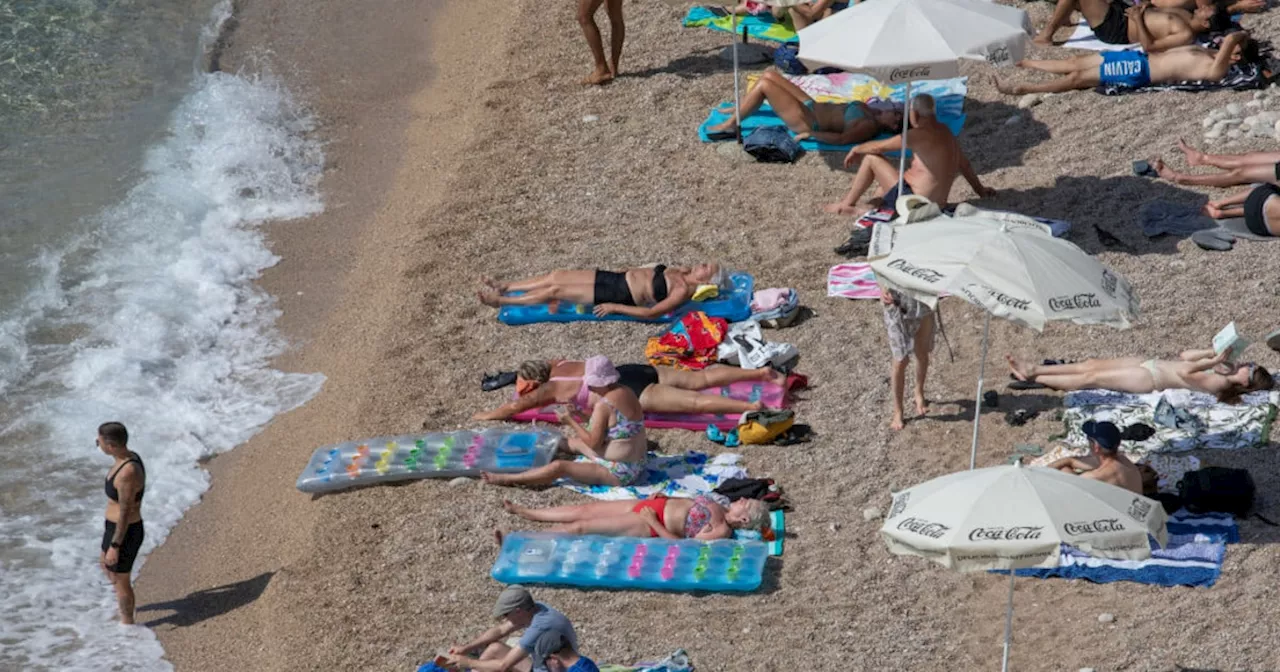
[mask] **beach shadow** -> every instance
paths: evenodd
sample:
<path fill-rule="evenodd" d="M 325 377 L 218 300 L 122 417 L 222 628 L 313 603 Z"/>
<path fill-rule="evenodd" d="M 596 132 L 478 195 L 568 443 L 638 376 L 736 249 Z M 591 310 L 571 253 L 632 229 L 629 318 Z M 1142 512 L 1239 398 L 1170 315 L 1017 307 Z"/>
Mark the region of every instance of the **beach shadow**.
<path fill-rule="evenodd" d="M 719 73 L 733 73 L 733 63 L 719 56 L 727 44 L 718 47 L 703 49 L 673 60 L 661 67 L 653 67 L 642 70 L 619 73 L 617 79 L 635 78 L 647 79 L 657 75 L 672 74 L 683 79 L 696 79 Z M 773 63 L 772 62 L 748 65 L 740 63 L 740 71 L 749 71 L 763 68 Z"/>
<path fill-rule="evenodd" d="M 1062 396 L 1024 392 L 1016 394 L 1006 389 L 998 389 L 999 400 L 997 406 L 991 407 L 984 402 L 981 406 L 981 415 L 994 414 L 1004 416 L 1015 413 L 1020 410 L 1028 414 L 1044 414 L 1062 407 Z M 948 413 L 940 413 L 932 412 L 924 417 L 913 419 L 913 421 L 966 422 L 973 422 L 975 400 L 971 397 L 951 400 L 939 400 L 932 402 L 933 409 L 940 405 L 959 406 L 958 410 Z"/>
<path fill-rule="evenodd" d="M 145 627 L 153 629 L 163 625 L 174 627 L 185 627 L 197 624 L 211 618 L 225 614 L 254 601 L 262 594 L 275 572 L 266 572 L 255 577 L 231 584 L 194 592 L 183 598 L 167 602 L 149 604 L 138 607 L 136 611 L 171 611 L 175 613 L 141 624 Z"/>
<path fill-rule="evenodd" d="M 979 174 L 1002 168 L 1024 165 L 1024 156 L 1027 151 L 1050 138 L 1050 129 L 1045 123 L 1036 119 L 1026 111 L 1000 101 L 984 101 L 967 99 L 964 104 L 966 119 L 965 127 L 959 137 L 962 148 Z M 1010 124 L 1009 120 L 1016 117 L 1018 122 Z"/>
<path fill-rule="evenodd" d="M 1067 238 L 1091 254 L 1107 251 L 1120 251 L 1132 254 L 1176 254 L 1178 241 L 1190 234 L 1161 236 L 1149 239 L 1144 233 L 1139 218 L 1139 213 L 1144 204 L 1159 200 L 1198 210 L 1206 201 L 1205 195 L 1159 180 L 1129 175 L 1107 177 L 1087 176 L 1059 176 L 1052 187 L 1036 187 L 1023 190 L 1003 189 L 992 198 L 982 200 L 981 207 L 1013 211 L 1024 214 L 1071 221 L 1072 227 Z M 1092 203 L 1089 208 L 1081 208 L 1080 203 Z"/>

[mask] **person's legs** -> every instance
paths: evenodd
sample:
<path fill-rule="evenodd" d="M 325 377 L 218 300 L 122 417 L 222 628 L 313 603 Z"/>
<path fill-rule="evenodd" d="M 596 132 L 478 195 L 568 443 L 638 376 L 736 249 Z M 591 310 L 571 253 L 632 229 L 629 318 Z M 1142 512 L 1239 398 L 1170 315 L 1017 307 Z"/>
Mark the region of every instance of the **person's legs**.
<path fill-rule="evenodd" d="M 903 406 L 906 370 L 910 359 L 904 357 L 903 359 L 896 359 L 892 362 L 890 379 L 891 387 L 891 402 L 892 406 L 891 429 L 900 430 L 905 426 Z"/>
<path fill-rule="evenodd" d="M 1056 29 L 1068 22 L 1073 11 L 1079 9 L 1083 12 L 1083 3 L 1079 0 L 1058 0 L 1054 10 L 1049 20 L 1044 27 L 1036 36 L 1033 41 L 1038 44 L 1047 45 L 1053 44 L 1052 39 Z"/>
<path fill-rule="evenodd" d="M 623 0 L 606 0 L 606 11 L 610 24 L 611 59 L 610 64 L 611 77 L 616 77 L 619 71 L 619 64 L 625 36 L 625 27 L 623 17 Z"/>
<path fill-rule="evenodd" d="M 664 366 L 655 367 L 660 384 L 684 390 L 697 391 L 709 388 L 727 386 L 740 381 L 776 380 L 779 374 L 769 367 L 758 369 L 744 369 L 739 367 L 726 365 L 715 365 L 700 371 L 690 371 Z"/>
<path fill-rule="evenodd" d="M 508 500 L 503 500 L 503 507 L 507 512 L 532 521 L 555 523 L 568 523 L 591 518 L 616 516 L 630 513 L 635 504 L 635 500 L 603 501 L 596 501 L 583 504 L 543 508 L 533 508 L 516 505 Z"/>
<path fill-rule="evenodd" d="M 1155 159 L 1151 164 L 1161 178 L 1178 184 L 1187 185 L 1222 187 L 1238 186 L 1259 183 L 1277 183 L 1275 163 L 1247 165 L 1234 168 L 1222 173 L 1204 174 L 1196 174 L 1182 173 L 1171 168 L 1160 159 Z"/>
<path fill-rule="evenodd" d="M 1134 366 L 1080 374 L 1052 375 L 1038 375 L 1035 380 L 1049 388 L 1061 391 L 1071 391 L 1085 389 L 1100 389 L 1139 394 L 1151 393 L 1155 388 L 1151 373 L 1141 366 Z"/>
<path fill-rule="evenodd" d="M 1006 359 L 1013 375 L 1020 380 L 1029 380 L 1039 382 L 1040 376 L 1051 375 L 1061 376 L 1068 375 L 1093 374 L 1115 369 L 1122 369 L 1140 366 L 1146 360 L 1136 357 L 1109 359 L 1088 359 L 1082 362 L 1046 365 L 1042 364 L 1020 363 L 1010 355 L 1006 355 Z"/>
<path fill-rule="evenodd" d="M 1085 90 L 1097 86 L 1099 82 L 1097 67 L 1093 66 L 1091 75 L 1089 70 L 1075 70 L 1060 77 L 1046 82 L 1009 84 L 996 78 L 995 82 L 997 90 L 1007 95 L 1022 95 L 1030 93 L 1058 93 L 1075 90 Z"/>
<path fill-rule="evenodd" d="M 915 336 L 914 343 L 915 366 L 914 397 L 917 415 L 927 415 L 927 404 L 924 391 L 931 353 L 934 342 L 934 334 L 937 317 L 933 314 L 929 314 L 922 322 Z"/>
<path fill-rule="evenodd" d="M 867 209 L 855 207 L 856 200 L 874 183 L 878 183 L 884 190 L 897 183 L 899 176 L 897 167 L 884 157 L 877 155 L 868 155 L 863 157 L 857 173 L 852 180 L 850 188 L 843 198 L 836 203 L 824 206 L 825 211 L 835 214 L 845 214 L 860 215 Z"/>
<path fill-rule="evenodd" d="M 1182 151 L 1188 164 L 1194 166 L 1205 165 L 1225 169 L 1231 169 L 1255 165 L 1267 165 L 1274 166 L 1280 162 L 1280 152 L 1250 152 L 1242 154 L 1209 154 L 1192 147 L 1180 138 L 1178 142 L 1178 149 Z"/>
<path fill-rule="evenodd" d="M 595 85 L 603 84 L 613 78 L 605 57 L 601 33 L 594 19 L 594 15 L 605 0 L 579 0 L 578 4 L 577 19 L 586 39 L 594 61 L 594 68 L 591 74 L 582 80 L 582 84 Z"/>
<path fill-rule="evenodd" d="M 756 112 L 766 100 L 779 118 L 783 119 L 791 130 L 797 133 L 811 131 L 816 120 L 813 111 L 806 106 L 805 101 L 810 100 L 809 96 L 775 70 L 770 69 L 765 72 L 755 86 L 748 91 L 741 101 L 741 111 L 736 117 L 731 107 L 728 111 L 729 119 L 709 129 L 714 132 L 731 132 L 736 130 L 737 116 L 745 119 Z"/>
<path fill-rule="evenodd" d="M 638 514 L 631 512 L 625 514 L 593 518 L 555 526 L 552 531 L 568 534 L 580 535 L 593 534 L 612 536 L 650 537 L 650 528 L 647 522 Z"/>
<path fill-rule="evenodd" d="M 111 572 L 110 575 L 117 599 L 120 622 L 126 625 L 134 624 L 135 595 L 131 583 L 131 572 Z"/>
<path fill-rule="evenodd" d="M 510 283 L 490 283 L 493 288 L 501 292 L 528 291 L 554 286 L 567 286 L 580 285 L 586 287 L 593 287 L 596 275 L 596 270 L 557 270 L 550 273 L 523 280 Z"/>
<path fill-rule="evenodd" d="M 491 644 L 482 651 L 479 659 L 486 661 L 500 660 L 506 657 L 512 649 L 500 641 Z M 511 672 L 531 672 L 532 668 L 532 663 L 530 659 L 526 657 L 510 668 Z"/>
<path fill-rule="evenodd" d="M 738 414 L 750 411 L 764 410 L 763 402 L 747 402 L 721 396 L 680 389 L 662 384 L 650 385 L 643 393 L 641 403 L 646 413 L 696 414 Z"/>
<path fill-rule="evenodd" d="M 1081 62 L 1089 57 L 1072 57 L 1064 59 L 1041 60 L 1031 59 L 1023 59 L 1017 63 L 1018 67 L 1037 70 L 1057 74 L 1067 74 L 1080 69 L 1085 66 Z"/>
<path fill-rule="evenodd" d="M 576 482 L 587 485 L 602 485 L 619 486 L 618 480 L 605 468 L 593 463 L 564 460 L 555 460 L 544 466 L 513 474 L 505 474 L 486 472 L 481 472 L 481 479 L 486 483 L 505 486 L 533 486 L 548 485 L 560 478 L 568 478 Z"/>

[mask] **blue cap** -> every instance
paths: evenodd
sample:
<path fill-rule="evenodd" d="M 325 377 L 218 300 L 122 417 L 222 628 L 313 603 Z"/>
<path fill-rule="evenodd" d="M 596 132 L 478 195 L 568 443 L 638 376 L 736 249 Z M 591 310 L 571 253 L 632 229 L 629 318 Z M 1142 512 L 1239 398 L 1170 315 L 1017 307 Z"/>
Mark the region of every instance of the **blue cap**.
<path fill-rule="evenodd" d="M 1099 422 L 1090 420 L 1083 424 L 1082 430 L 1086 437 L 1108 452 L 1116 452 L 1120 446 L 1122 438 L 1121 432 L 1115 424 L 1107 421 Z"/>

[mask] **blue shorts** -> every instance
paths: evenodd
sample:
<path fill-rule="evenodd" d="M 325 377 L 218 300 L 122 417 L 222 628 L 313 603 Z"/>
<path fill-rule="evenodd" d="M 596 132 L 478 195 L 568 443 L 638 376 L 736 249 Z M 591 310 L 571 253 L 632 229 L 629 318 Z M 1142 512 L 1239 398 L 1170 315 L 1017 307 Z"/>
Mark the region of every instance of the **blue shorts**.
<path fill-rule="evenodd" d="M 882 198 L 883 203 L 882 207 L 893 208 L 896 214 L 896 202 L 900 196 L 913 194 L 911 186 L 904 181 L 902 184 L 902 192 L 899 194 L 898 185 L 896 182 L 889 188 Z"/>
<path fill-rule="evenodd" d="M 1151 83 L 1148 57 L 1144 52 L 1124 50 L 1126 51 L 1108 51 L 1102 53 L 1103 62 L 1099 65 L 1099 80 L 1101 84 L 1137 88 L 1146 86 Z"/>

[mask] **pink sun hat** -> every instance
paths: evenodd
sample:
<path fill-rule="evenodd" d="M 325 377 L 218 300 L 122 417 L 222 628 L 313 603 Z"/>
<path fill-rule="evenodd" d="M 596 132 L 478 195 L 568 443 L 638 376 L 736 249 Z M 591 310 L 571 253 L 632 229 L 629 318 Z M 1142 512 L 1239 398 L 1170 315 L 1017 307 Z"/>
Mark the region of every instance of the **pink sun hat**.
<path fill-rule="evenodd" d="M 582 380 L 590 387 L 607 387 L 617 382 L 620 377 L 618 372 L 608 357 L 598 354 L 587 359 L 584 364 L 585 372 Z"/>

